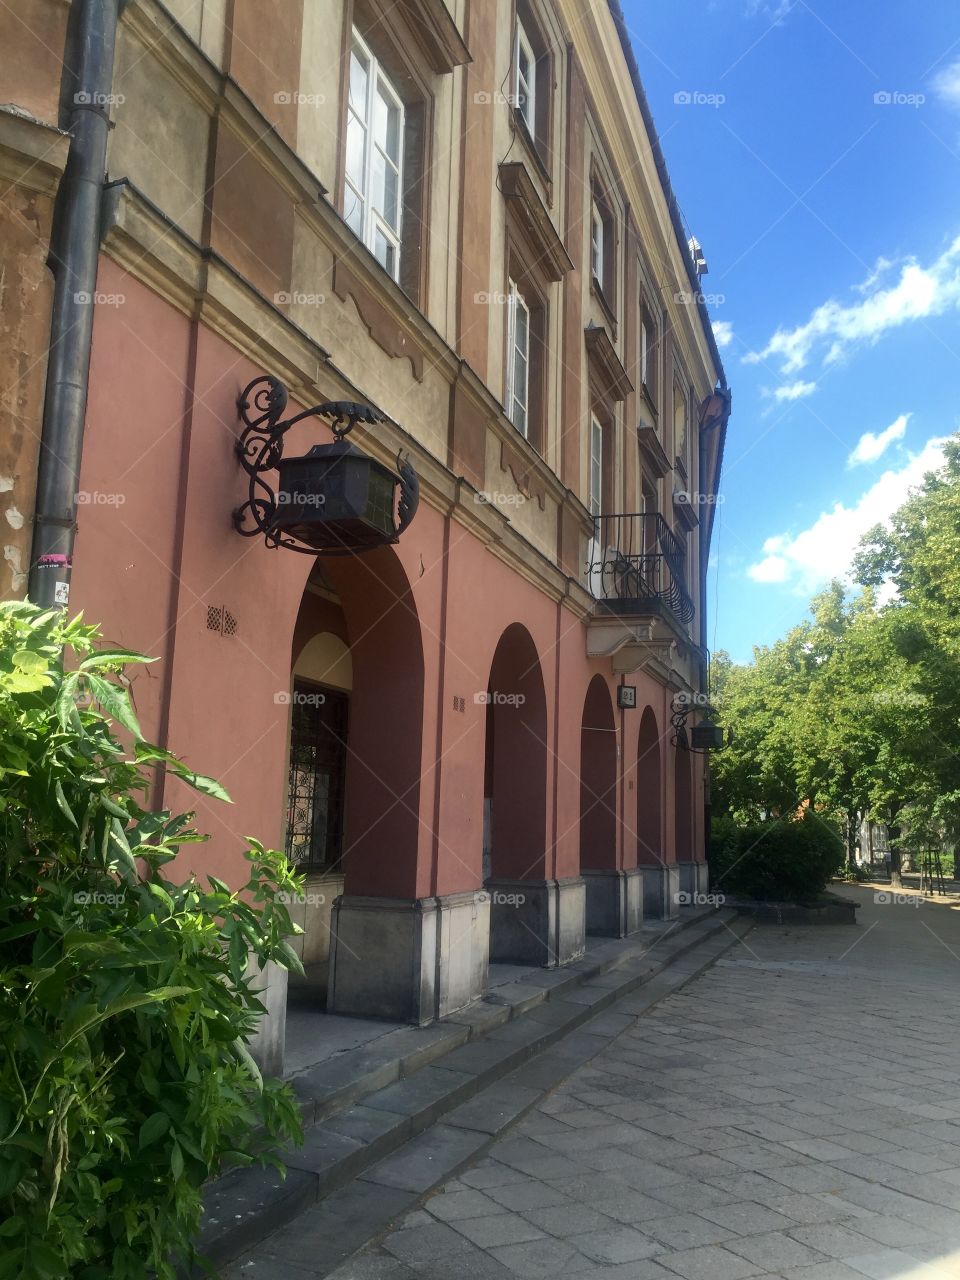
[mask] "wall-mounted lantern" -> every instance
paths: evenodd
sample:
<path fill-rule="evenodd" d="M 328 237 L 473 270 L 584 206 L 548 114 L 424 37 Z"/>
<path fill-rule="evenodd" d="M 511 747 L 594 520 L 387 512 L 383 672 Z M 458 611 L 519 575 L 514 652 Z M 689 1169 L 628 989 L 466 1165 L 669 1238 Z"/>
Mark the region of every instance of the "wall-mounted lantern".
<path fill-rule="evenodd" d="M 252 381 L 238 399 L 238 413 L 245 427 L 235 447 L 241 465 L 250 477 L 248 500 L 232 514 L 236 529 L 243 536 L 263 535 L 269 547 L 282 547 L 312 555 L 357 553 L 396 542 L 414 518 L 419 502 L 419 482 L 411 463 L 398 454 L 396 471 L 368 455 L 344 439 L 358 422 L 372 425 L 384 421 L 384 416 L 365 405 L 353 402 L 325 402 L 283 420 L 289 393 L 280 381 L 266 374 Z M 313 446 L 305 456 L 283 458 L 284 436 L 291 427 L 310 416 L 329 419 L 335 442 Z M 264 480 L 265 472 L 277 471 L 277 491 Z"/>
<path fill-rule="evenodd" d="M 733 741 L 733 732 L 722 728 L 714 723 L 715 710 L 711 707 L 705 695 L 678 693 L 673 699 L 671 707 L 671 720 L 674 731 L 671 741 L 680 749 L 695 753 L 706 753 L 730 745 Z M 703 717 L 699 724 L 693 725 L 688 732 L 686 721 L 691 712 L 696 709 L 700 710 Z"/>

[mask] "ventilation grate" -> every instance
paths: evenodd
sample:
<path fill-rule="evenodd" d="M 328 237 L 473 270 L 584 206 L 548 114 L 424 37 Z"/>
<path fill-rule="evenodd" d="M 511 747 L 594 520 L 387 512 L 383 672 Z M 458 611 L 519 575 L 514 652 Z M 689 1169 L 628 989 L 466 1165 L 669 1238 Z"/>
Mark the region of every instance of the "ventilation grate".
<path fill-rule="evenodd" d="M 206 622 L 207 629 L 216 632 L 225 637 L 235 636 L 238 632 L 238 622 L 236 618 L 226 607 L 221 606 L 207 605 Z"/>

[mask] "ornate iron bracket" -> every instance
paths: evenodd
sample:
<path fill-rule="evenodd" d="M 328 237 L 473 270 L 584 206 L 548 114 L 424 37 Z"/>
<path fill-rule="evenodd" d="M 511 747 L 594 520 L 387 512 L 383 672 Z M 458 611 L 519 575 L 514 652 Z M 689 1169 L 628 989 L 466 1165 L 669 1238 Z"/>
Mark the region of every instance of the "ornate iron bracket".
<path fill-rule="evenodd" d="M 245 537 L 263 536 L 268 547 L 280 547 L 315 556 L 319 554 L 316 547 L 305 545 L 276 527 L 278 507 L 277 495 L 263 477 L 265 473 L 276 469 L 282 458 L 286 433 L 295 425 L 312 416 L 329 421 L 336 443 L 342 442 L 359 422 L 372 426 L 386 421 L 384 415 L 362 403 L 346 401 L 321 403 L 284 419 L 289 397 L 286 387 L 274 376 L 262 375 L 251 382 L 238 397 L 238 412 L 244 427 L 235 447 L 239 462 L 249 477 L 248 499 L 232 513 L 237 533 Z M 397 460 L 400 486 L 398 537 L 413 519 L 419 501 L 419 484 L 412 466 L 400 453 Z M 350 554 L 351 550 L 326 550 L 322 554 Z"/>
<path fill-rule="evenodd" d="M 694 754 L 710 755 L 711 751 L 723 745 L 724 731 L 712 725 L 713 710 L 703 693 L 689 694 L 681 692 L 675 695 L 671 704 L 671 721 L 674 731 L 671 739 L 672 743 L 680 749 Z M 706 715 L 708 724 L 700 727 L 718 735 L 713 747 L 696 747 L 691 744 L 686 725 L 687 717 L 698 706 Z M 694 727 L 694 741 L 699 728 Z"/>

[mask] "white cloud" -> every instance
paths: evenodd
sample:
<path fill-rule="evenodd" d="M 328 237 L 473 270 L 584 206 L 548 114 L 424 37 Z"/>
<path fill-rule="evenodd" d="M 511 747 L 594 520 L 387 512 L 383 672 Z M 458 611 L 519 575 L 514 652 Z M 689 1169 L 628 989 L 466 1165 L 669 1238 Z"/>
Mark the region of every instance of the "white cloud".
<path fill-rule="evenodd" d="M 932 82 L 933 91 L 942 102 L 951 107 L 960 108 L 960 61 L 959 59 L 937 73 Z"/>
<path fill-rule="evenodd" d="M 718 348 L 723 349 L 730 345 L 734 338 L 732 323 L 728 321 L 714 321 L 712 325 L 714 335 Z"/>
<path fill-rule="evenodd" d="M 816 383 L 799 380 L 793 383 L 780 386 L 772 393 L 774 400 L 780 403 L 796 401 L 812 394 L 816 389 Z"/>
<path fill-rule="evenodd" d="M 868 276 L 861 284 L 854 286 L 856 291 L 862 295 L 869 293 L 878 283 L 882 276 L 886 274 L 895 264 L 893 260 L 880 256 Z"/>
<path fill-rule="evenodd" d="M 779 328 L 761 351 L 750 353 L 743 359 L 749 364 L 774 358 L 780 360 L 783 374 L 792 374 L 804 369 L 816 351 L 820 351 L 824 364 L 834 364 L 845 355 L 849 347 L 860 341 L 875 343 L 889 330 L 911 321 L 941 314 L 960 305 L 960 236 L 941 255 L 925 268 L 912 258 L 902 263 L 898 281 L 886 288 L 877 288 L 878 272 L 860 288 L 866 291 L 861 301 L 846 305 L 832 299 L 815 309 L 806 323 L 791 329 Z"/>
<path fill-rule="evenodd" d="M 760 16 L 768 20 L 775 25 L 781 23 L 794 7 L 795 0 L 747 0 L 747 15 L 752 16 Z"/>
<path fill-rule="evenodd" d="M 796 534 L 784 533 L 768 538 L 763 545 L 763 557 L 747 568 L 748 576 L 755 582 L 766 584 L 790 584 L 798 595 L 808 595 L 833 578 L 847 576 L 861 537 L 875 524 L 887 522 L 892 514 L 906 499 L 910 489 L 921 482 L 925 473 L 942 466 L 944 438 L 935 438 L 928 441 L 920 453 L 911 457 L 899 471 L 887 470 L 850 508 L 837 501 L 831 510 L 821 514 L 812 525 Z"/>
<path fill-rule="evenodd" d="M 874 462 L 881 457 L 891 444 L 903 438 L 911 413 L 901 415 L 887 428 L 879 433 L 867 432 L 862 435 L 847 460 L 848 467 Z"/>

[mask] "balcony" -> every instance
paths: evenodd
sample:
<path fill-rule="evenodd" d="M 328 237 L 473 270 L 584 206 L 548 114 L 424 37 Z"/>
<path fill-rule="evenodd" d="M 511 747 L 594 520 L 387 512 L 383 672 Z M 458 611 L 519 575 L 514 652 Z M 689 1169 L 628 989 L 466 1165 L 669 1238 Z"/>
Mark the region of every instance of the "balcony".
<path fill-rule="evenodd" d="M 694 617 L 695 607 L 685 585 L 685 547 L 659 512 L 596 516 L 588 556 L 588 580 L 590 589 L 604 611 L 623 617 L 658 615 L 686 627 Z"/>

